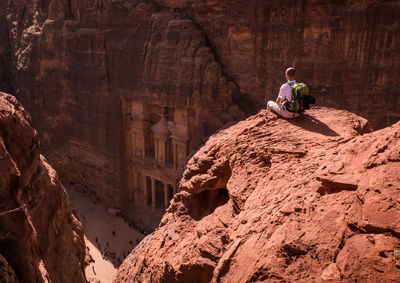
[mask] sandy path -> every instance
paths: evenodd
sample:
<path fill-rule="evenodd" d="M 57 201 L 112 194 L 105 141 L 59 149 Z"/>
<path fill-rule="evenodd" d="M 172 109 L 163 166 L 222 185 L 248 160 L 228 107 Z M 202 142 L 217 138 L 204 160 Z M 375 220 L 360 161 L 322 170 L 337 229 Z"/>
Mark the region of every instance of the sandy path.
<path fill-rule="evenodd" d="M 86 267 L 86 275 L 88 279 L 93 278 L 99 279 L 103 283 L 111 282 L 115 274 L 118 267 L 122 261 L 143 237 L 143 235 L 132 229 L 120 218 L 116 217 L 114 212 L 105 208 L 101 205 L 90 200 L 88 196 L 73 189 L 69 189 L 68 191 L 72 208 L 84 227 L 86 245 L 89 249 L 90 254 L 94 261 Z"/>

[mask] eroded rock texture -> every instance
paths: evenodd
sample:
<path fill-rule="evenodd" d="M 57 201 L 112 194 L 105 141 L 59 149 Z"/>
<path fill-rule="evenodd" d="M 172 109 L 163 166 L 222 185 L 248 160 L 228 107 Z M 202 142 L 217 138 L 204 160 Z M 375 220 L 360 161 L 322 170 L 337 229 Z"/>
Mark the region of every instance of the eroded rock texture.
<path fill-rule="evenodd" d="M 128 131 L 124 121 L 132 112 L 124 107 L 137 101 L 150 107 L 185 108 L 191 114 L 189 152 L 201 145 L 204 139 L 228 121 L 242 119 L 243 113 L 264 108 L 267 99 L 275 98 L 279 87 L 284 80 L 283 73 L 287 66 L 296 65 L 299 79 L 307 83 L 321 104 L 351 110 L 367 117 L 377 129 L 398 121 L 400 112 L 399 77 L 399 2 L 395 0 L 387 1 L 325 1 L 311 0 L 271 1 L 213 0 L 202 1 L 178 0 L 137 1 L 133 0 L 72 0 L 46 1 L 14 0 L 2 3 L 1 20 L 7 28 L 0 27 L 0 59 L 8 63 L 0 68 L 0 81 L 16 90 L 17 96 L 32 114 L 34 124 L 38 129 L 46 155 L 61 175 L 67 184 L 82 184 L 109 205 L 118 206 L 128 193 L 123 191 L 132 186 L 129 177 L 132 172 L 129 155 L 131 148 Z M 155 110 L 149 120 L 155 120 L 162 110 Z M 2 45 L 6 51 L 2 56 Z"/>
<path fill-rule="evenodd" d="M 4 282 L 86 282 L 84 271 L 85 246 L 83 236 L 83 230 L 79 221 L 72 215 L 67 194 L 54 170 L 39 152 L 39 144 L 36 132 L 30 125 L 31 118 L 13 96 L 0 92 L 0 200 L 0 276 Z"/>
<path fill-rule="evenodd" d="M 158 228 L 137 247 L 125 260 L 119 270 L 115 282 L 318 282 L 331 280 L 349 282 L 396 282 L 400 275 L 400 257 L 394 258 L 394 251 L 400 249 L 400 177 L 400 123 L 373 133 L 366 120 L 348 112 L 324 108 L 310 110 L 303 118 L 292 120 L 278 119 L 275 114 L 262 112 L 217 133 L 191 158 L 180 182 L 182 192 L 175 195 Z"/>
<path fill-rule="evenodd" d="M 124 121 L 138 114 L 132 112 L 131 105 L 136 102 L 145 104 L 153 110 L 146 119 L 154 124 L 161 113 L 161 108 L 176 109 L 186 109 L 190 114 L 189 134 L 190 142 L 187 154 L 201 144 L 204 138 L 230 120 L 243 117 L 243 113 L 233 102 L 239 95 L 237 86 L 223 75 L 221 66 L 217 61 L 203 32 L 187 16 L 159 6 L 155 3 L 143 3 L 136 1 L 35 1 L 12 1 L 7 14 L 10 36 L 13 46 L 15 79 L 18 86 L 18 96 L 31 113 L 41 135 L 41 140 L 48 157 L 63 177 L 66 183 L 79 183 L 95 193 L 104 202 L 112 206 L 118 206 L 123 189 L 128 188 L 130 155 L 131 147 L 129 130 Z"/>

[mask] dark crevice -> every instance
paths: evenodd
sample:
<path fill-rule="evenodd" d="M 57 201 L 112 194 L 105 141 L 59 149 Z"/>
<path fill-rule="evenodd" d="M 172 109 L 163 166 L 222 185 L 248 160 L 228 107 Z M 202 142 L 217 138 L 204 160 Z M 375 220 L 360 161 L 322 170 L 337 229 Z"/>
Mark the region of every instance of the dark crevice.
<path fill-rule="evenodd" d="M 332 180 L 323 178 L 324 177 L 317 177 L 316 180 L 318 180 L 321 184 L 317 191 L 320 195 L 332 194 L 341 192 L 342 191 L 354 191 L 358 188 L 358 184 L 354 183 L 353 185 L 352 183 L 336 182 Z"/>
<path fill-rule="evenodd" d="M 373 226 L 368 224 L 362 227 L 360 227 L 355 223 L 348 223 L 347 225 L 349 229 L 353 232 L 357 234 L 385 234 L 385 233 L 389 234 L 394 237 L 400 239 L 400 233 L 397 232 L 392 229 L 388 228 L 379 227 Z"/>
<path fill-rule="evenodd" d="M 201 32 L 203 36 L 205 41 L 205 45 L 209 48 L 215 60 L 221 68 L 221 74 L 230 82 L 234 85 L 236 89 L 236 93 L 233 94 L 232 99 L 233 103 L 237 105 L 245 114 L 249 115 L 254 114 L 258 111 L 257 107 L 254 102 L 251 98 L 247 93 L 242 93 L 238 84 L 237 83 L 235 78 L 228 74 L 226 72 L 216 49 L 216 48 L 201 25 L 188 12 L 183 9 L 175 8 L 172 9 L 168 7 L 163 6 L 156 2 L 152 0 L 142 1 L 137 2 L 136 6 L 141 3 L 153 4 L 156 13 L 163 11 L 172 11 L 175 17 L 179 17 L 190 20 L 197 29 Z M 149 37 L 145 44 L 145 51 L 143 57 L 146 58 L 147 56 Z M 150 37 L 153 19 L 151 22 L 149 34 Z"/>
<path fill-rule="evenodd" d="M 38 166 L 31 178 L 29 184 L 29 186 L 33 186 L 33 184 L 34 184 L 41 173 L 42 171 L 42 167 L 40 166 Z"/>
<path fill-rule="evenodd" d="M 343 233 L 341 239 L 341 240 L 337 249 L 334 253 L 333 259 L 334 260 L 332 261 L 336 263 L 336 260 L 339 253 L 343 248 L 345 244 L 347 237 L 346 238 L 346 233 Z"/>
<path fill-rule="evenodd" d="M 202 34 L 206 43 L 206 45 L 210 50 L 215 60 L 221 68 L 221 73 L 229 82 L 233 83 L 235 87 L 237 92 L 233 95 L 232 99 L 235 104 L 238 105 L 241 110 L 248 115 L 255 114 L 258 109 L 256 109 L 254 102 L 247 93 L 242 93 L 239 86 L 236 81 L 234 77 L 226 73 L 224 66 L 216 49 L 216 48 L 201 25 L 201 24 L 196 21 L 194 17 L 189 14 L 189 13 L 182 9 L 174 8 L 173 13 L 183 18 L 189 19 L 193 24 Z M 160 5 L 151 1 L 159 10 L 171 10 L 168 8 Z"/>
<path fill-rule="evenodd" d="M 10 46 L 9 37 L 10 39 L 9 28 L 7 22 L 5 13 L 6 9 L 0 5 L 0 91 L 2 91 L 11 94 L 15 95 L 15 89 L 13 79 L 13 77 L 10 66 L 11 60 L 11 54 L 12 54 Z"/>
<path fill-rule="evenodd" d="M 229 82 L 233 83 L 237 91 L 232 98 L 233 102 L 239 106 L 241 110 L 242 110 L 247 114 L 255 114 L 255 110 L 254 103 L 251 99 L 247 93 L 242 93 L 238 84 L 237 83 L 235 78 L 228 74 L 224 71 L 224 67 L 216 49 L 212 42 L 207 35 L 207 34 L 200 24 L 193 17 L 188 14 L 183 12 L 186 17 L 191 20 L 194 25 L 202 34 L 206 42 L 206 46 L 210 48 L 216 62 L 220 65 L 221 69 L 221 73 Z"/>
<path fill-rule="evenodd" d="M 239 203 L 238 202 L 235 197 L 231 197 L 233 211 L 235 215 L 238 215 L 241 211 L 241 207 Z"/>
<path fill-rule="evenodd" d="M 105 59 L 106 76 L 107 82 L 108 94 L 111 95 L 111 78 L 110 67 L 110 63 L 108 51 L 106 42 L 104 40 L 104 48 L 105 56 L 104 61 Z"/>
<path fill-rule="evenodd" d="M 74 18 L 72 11 L 71 0 L 67 0 L 67 4 L 65 8 L 65 19 L 68 20 L 73 20 Z"/>
<path fill-rule="evenodd" d="M 400 239 L 400 233 L 397 232 L 392 229 L 389 228 L 377 227 L 369 224 L 364 226 L 359 230 L 364 232 L 362 233 L 365 234 L 381 234 L 388 233 L 394 237 L 395 237 Z"/>
<path fill-rule="evenodd" d="M 19 14 L 18 17 L 17 26 L 17 30 L 19 31 L 19 35 L 18 38 L 19 40 L 24 29 L 22 28 L 25 17 L 25 16 L 27 9 L 25 5 Z"/>
<path fill-rule="evenodd" d="M 150 22 L 149 29 L 146 40 L 145 45 L 143 59 L 145 63 L 146 61 L 148 51 L 148 47 L 150 40 L 152 30 L 154 19 L 154 17 L 152 17 Z"/>
<path fill-rule="evenodd" d="M 307 254 L 313 249 L 301 243 L 287 243 L 282 246 L 280 251 L 282 256 L 285 258 L 285 261 L 288 265 L 297 260 L 297 258 L 298 258 Z"/>
<path fill-rule="evenodd" d="M 211 282 L 213 275 L 214 266 L 208 263 L 203 263 L 199 264 L 193 263 L 186 263 L 181 265 L 173 280 L 167 281 L 169 280 L 163 281 L 166 282 L 191 282 L 206 283 Z"/>
<path fill-rule="evenodd" d="M 384 251 L 380 251 L 379 253 L 379 257 L 380 256 L 384 258 L 388 258 L 388 257 L 385 253 Z"/>
<path fill-rule="evenodd" d="M 211 190 L 207 190 L 202 192 L 198 194 L 191 194 L 191 204 L 189 208 L 188 206 L 189 211 L 188 211 L 192 218 L 198 221 L 208 215 L 212 214 L 215 210 L 217 208 L 226 204 L 230 199 L 228 191 L 225 187 L 224 189 Z"/>
<path fill-rule="evenodd" d="M 362 206 L 364 204 L 364 200 L 362 200 L 358 194 L 356 194 L 356 197 L 360 202 Z"/>
<path fill-rule="evenodd" d="M 199 251 L 202 257 L 207 258 L 214 262 L 218 262 L 218 260 L 219 258 L 211 253 L 211 252 L 205 249 L 200 249 Z"/>

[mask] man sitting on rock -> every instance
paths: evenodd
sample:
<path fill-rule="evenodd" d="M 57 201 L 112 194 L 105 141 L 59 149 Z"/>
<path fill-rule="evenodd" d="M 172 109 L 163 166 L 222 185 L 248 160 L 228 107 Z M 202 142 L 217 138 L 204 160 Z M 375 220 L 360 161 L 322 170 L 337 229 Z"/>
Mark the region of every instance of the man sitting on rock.
<path fill-rule="evenodd" d="M 270 100 L 267 104 L 267 110 L 271 110 L 275 112 L 281 116 L 287 118 L 292 118 L 299 117 L 298 113 L 288 111 L 283 104 L 286 101 L 291 102 L 292 100 L 292 88 L 290 84 L 296 82 L 295 79 L 295 69 L 294 67 L 290 67 L 285 71 L 286 75 L 287 83 L 284 83 L 280 88 L 280 89 L 276 102 Z"/>

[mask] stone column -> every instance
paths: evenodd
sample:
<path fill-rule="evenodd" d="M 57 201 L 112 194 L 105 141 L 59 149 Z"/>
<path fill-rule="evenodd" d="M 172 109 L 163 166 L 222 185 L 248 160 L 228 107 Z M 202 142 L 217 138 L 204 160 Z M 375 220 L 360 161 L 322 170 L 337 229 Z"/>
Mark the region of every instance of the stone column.
<path fill-rule="evenodd" d="M 143 134 L 141 138 L 142 142 L 142 159 L 145 159 L 146 157 L 146 144 L 145 135 Z"/>
<path fill-rule="evenodd" d="M 158 141 L 159 139 L 159 155 L 160 153 L 159 159 L 161 163 L 161 164 L 165 165 L 166 164 L 167 156 L 167 147 L 168 135 L 160 135 Z"/>
<path fill-rule="evenodd" d="M 176 170 L 177 170 L 177 145 L 173 140 L 172 144 L 172 148 L 173 160 L 173 169 Z"/>
<path fill-rule="evenodd" d="M 158 161 L 159 157 L 159 146 L 157 136 L 156 134 L 153 135 L 154 139 L 154 159 Z"/>
<path fill-rule="evenodd" d="M 175 183 L 173 186 L 173 192 L 174 196 L 178 191 L 177 186 Z"/>
<path fill-rule="evenodd" d="M 147 183 L 146 176 L 144 175 L 142 175 L 143 195 L 144 199 L 143 202 L 146 207 L 147 205 Z"/>
<path fill-rule="evenodd" d="M 144 159 L 146 156 L 146 137 L 148 134 L 148 129 L 151 124 L 143 120 L 145 118 L 143 117 L 137 117 L 131 122 L 132 140 L 132 157 L 136 159 L 139 158 Z"/>
<path fill-rule="evenodd" d="M 166 161 L 166 148 L 169 134 L 168 125 L 164 112 L 160 114 L 161 118 L 155 125 L 154 124 L 151 128 L 154 134 L 155 157 L 155 160 L 160 163 L 164 165 L 165 165 Z"/>
<path fill-rule="evenodd" d="M 174 136 L 171 136 L 172 141 L 173 153 L 173 168 L 176 170 L 182 170 L 186 160 L 188 153 L 188 146 L 189 138 L 187 137 L 183 138 Z"/>
<path fill-rule="evenodd" d="M 169 199 L 168 184 L 164 183 L 164 205 L 165 209 L 167 209 L 169 205 Z"/>
<path fill-rule="evenodd" d="M 152 209 L 155 210 L 156 210 L 156 186 L 155 179 L 151 178 L 151 185 L 152 201 Z"/>
<path fill-rule="evenodd" d="M 134 197 L 134 201 L 137 202 L 139 201 L 139 187 L 138 185 L 139 173 L 135 172 L 134 174 L 133 172 L 133 183 Z"/>
<path fill-rule="evenodd" d="M 133 138 L 132 147 L 132 153 L 133 157 L 132 155 L 133 158 L 137 158 L 137 146 L 138 148 L 137 141 L 137 135 L 133 130 L 132 132 L 132 140 Z"/>
<path fill-rule="evenodd" d="M 129 167 L 128 173 L 129 171 L 127 178 L 128 182 L 127 187 L 128 193 L 127 195 L 128 199 L 126 199 L 130 201 L 134 200 L 134 187 L 135 177 L 133 171 L 131 169 L 131 164 L 129 164 L 128 169 Z"/>

